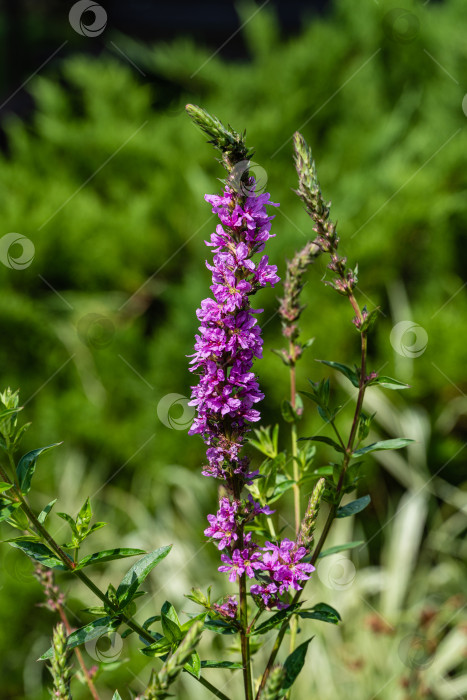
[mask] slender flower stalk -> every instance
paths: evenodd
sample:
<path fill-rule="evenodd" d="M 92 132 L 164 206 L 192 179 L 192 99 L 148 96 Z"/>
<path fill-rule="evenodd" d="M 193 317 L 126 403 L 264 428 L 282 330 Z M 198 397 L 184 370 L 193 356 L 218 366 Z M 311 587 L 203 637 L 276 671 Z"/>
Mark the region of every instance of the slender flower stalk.
<path fill-rule="evenodd" d="M 338 255 L 339 239 L 336 232 L 336 226 L 330 218 L 330 203 L 326 203 L 323 198 L 310 148 L 301 134 L 297 131 L 294 135 L 295 162 L 299 183 L 297 193 L 304 203 L 307 212 L 313 220 L 313 229 L 316 234 L 313 244 L 322 252 L 329 254 L 331 261 L 328 265 L 329 269 L 336 274 L 332 282 L 325 282 L 342 295 L 347 296 L 355 314 L 353 322 L 361 336 L 361 354 L 358 395 L 348 441 L 344 443 L 338 432 L 338 438 L 344 449 L 344 454 L 332 504 L 319 539 L 313 550 L 310 563 L 315 564 L 321 552 L 334 520 L 342 497 L 345 477 L 354 449 L 366 386 L 369 379 L 366 375 L 367 335 L 375 314 L 369 314 L 364 307 L 363 312 L 353 294 L 356 286 L 358 268 L 348 268 L 346 259 Z M 264 691 L 288 626 L 288 620 L 280 628 L 257 692 L 256 699 L 264 698 Z M 301 595 L 301 590 L 294 595 L 292 604 L 298 603 Z M 333 420 L 329 420 L 332 426 L 336 430 Z M 304 533 L 300 533 L 299 540 L 304 537 Z"/>
<path fill-rule="evenodd" d="M 300 301 L 300 296 L 304 286 L 303 278 L 308 268 L 314 261 L 321 251 L 320 247 L 309 240 L 300 251 L 296 252 L 292 260 L 287 262 L 286 274 L 284 284 L 284 295 L 280 300 L 279 313 L 282 325 L 282 333 L 288 342 L 288 348 L 276 352 L 289 368 L 290 388 L 290 403 L 292 420 L 290 425 L 291 437 L 291 454 L 292 458 L 295 530 L 299 534 L 302 511 L 301 507 L 300 467 L 298 459 L 297 434 L 297 423 L 301 415 L 301 408 L 297 403 L 296 370 L 296 363 L 302 356 L 304 350 L 314 341 L 310 340 L 305 343 L 299 341 L 300 330 L 298 321 L 305 307 Z M 292 616 L 290 623 L 290 652 L 294 651 L 298 625 L 298 620 L 296 616 Z"/>
<path fill-rule="evenodd" d="M 300 302 L 300 295 L 304 286 L 303 277 L 309 267 L 322 250 L 314 242 L 308 241 L 302 249 L 295 254 L 292 260 L 287 262 L 286 276 L 284 283 L 284 296 L 280 299 L 279 312 L 282 324 L 282 333 L 288 341 L 288 348 L 276 352 L 289 368 L 290 378 L 290 401 L 293 416 L 297 416 L 296 363 L 301 358 L 304 349 L 310 345 L 312 341 L 303 344 L 298 340 L 300 332 L 298 321 L 305 307 Z M 299 481 L 300 476 L 297 458 L 297 422 L 295 418 L 291 424 L 291 445 L 294 482 L 294 501 L 295 527 L 297 534 L 300 526 L 301 508 L 300 486 Z"/>

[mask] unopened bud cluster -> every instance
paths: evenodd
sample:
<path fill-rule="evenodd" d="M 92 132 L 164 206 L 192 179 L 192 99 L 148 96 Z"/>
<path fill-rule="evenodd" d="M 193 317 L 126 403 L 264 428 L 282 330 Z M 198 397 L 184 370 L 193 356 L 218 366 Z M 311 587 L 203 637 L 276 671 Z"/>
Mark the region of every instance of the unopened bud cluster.
<path fill-rule="evenodd" d="M 59 623 L 55 628 L 53 634 L 53 655 L 49 669 L 53 679 L 53 689 L 50 691 L 51 697 L 60 700 L 72 700 L 70 689 L 70 670 L 67 663 L 66 638 L 66 633 L 64 623 Z"/>
<path fill-rule="evenodd" d="M 313 230 L 317 234 L 314 243 L 321 251 L 330 254 L 331 260 L 328 266 L 337 276 L 333 281 L 328 283 L 341 294 L 348 296 L 352 294 L 358 280 L 358 268 L 352 269 L 347 268 L 347 261 L 345 257 L 341 257 L 337 254 L 339 241 L 336 231 L 336 225 L 330 219 L 330 203 L 324 201 L 317 176 L 316 167 L 309 147 L 301 134 L 297 131 L 294 136 L 295 164 L 299 180 L 299 185 L 296 192 L 303 202 L 307 212 L 314 222 Z"/>
<path fill-rule="evenodd" d="M 280 350 L 280 355 L 286 365 L 294 365 L 301 356 L 306 345 L 297 342 L 300 330 L 297 322 L 306 305 L 300 304 L 300 295 L 304 287 L 303 276 L 310 265 L 321 251 L 315 242 L 309 241 L 287 264 L 286 274 L 284 284 L 284 295 L 280 300 L 279 312 L 282 324 L 282 334 L 290 341 L 289 350 Z"/>
<path fill-rule="evenodd" d="M 53 612 L 58 612 L 59 607 L 63 606 L 65 599 L 64 595 L 60 591 L 59 587 L 54 582 L 53 570 L 43 567 L 41 564 L 37 564 L 34 571 L 34 575 L 43 587 L 46 600 L 45 604 L 40 602 L 39 606 L 47 607 L 49 609 Z"/>
<path fill-rule="evenodd" d="M 316 523 L 319 507 L 325 486 L 325 478 L 320 478 L 316 484 L 309 500 L 308 506 L 301 524 L 298 540 L 299 544 L 304 547 L 309 548 L 311 544 Z"/>
<path fill-rule="evenodd" d="M 222 155 L 221 162 L 227 170 L 230 173 L 238 162 L 250 160 L 254 153 L 245 146 L 245 133 L 240 134 L 233 130 L 230 126 L 225 127 L 220 120 L 215 117 L 196 105 L 189 104 L 185 106 L 187 112 L 194 122 L 210 139 L 208 143 L 212 144 Z M 227 178 L 226 185 L 230 184 Z"/>
<path fill-rule="evenodd" d="M 272 669 L 262 696 L 266 700 L 281 700 L 284 696 L 285 692 L 281 689 L 286 676 L 285 668 L 279 665 Z"/>

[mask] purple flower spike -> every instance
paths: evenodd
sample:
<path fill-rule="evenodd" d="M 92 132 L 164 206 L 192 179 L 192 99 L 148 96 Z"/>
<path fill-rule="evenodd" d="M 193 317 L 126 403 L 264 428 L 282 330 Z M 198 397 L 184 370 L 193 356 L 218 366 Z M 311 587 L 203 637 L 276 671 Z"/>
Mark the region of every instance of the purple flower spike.
<path fill-rule="evenodd" d="M 277 266 L 270 264 L 268 255 L 262 255 L 258 262 L 252 258 L 263 251 L 269 239 L 272 217 L 267 214 L 266 205 L 279 206 L 270 202 L 269 194 L 256 194 L 255 178 L 249 177 L 248 197 L 227 186 L 222 194 L 205 196 L 220 221 L 206 245 L 214 249 L 213 261 L 205 263 L 212 276 L 211 297 L 202 301 L 197 313 L 200 324 L 189 369 L 199 375 L 198 385 L 193 386 L 190 405 L 196 407 L 196 415 L 189 434 L 201 434 L 207 447 L 206 454 L 208 463 L 202 470 L 203 475 L 223 480 L 228 496 L 221 497 L 217 514 L 207 516 L 209 525 L 204 532 L 222 550 L 220 571 L 227 574 L 232 584 L 242 575 L 252 579 L 261 574 L 261 582 L 256 582 L 249 588 L 253 596 L 266 607 L 286 607 L 280 596 L 292 589 L 299 590 L 315 568 L 301 561 L 308 551 L 291 540 L 285 539 L 276 544 L 267 542 L 263 548 L 253 541 L 251 532 L 245 532 L 245 528 L 259 515 L 271 515 L 274 511 L 250 497 L 243 502 L 240 495 L 245 484 L 250 484 L 259 473 L 250 471 L 248 458 L 241 453 L 250 424 L 261 419 L 257 404 L 264 398 L 253 370 L 254 359 L 262 357 L 262 338 L 257 316 L 263 310 L 250 308 L 250 297 L 262 288 L 278 284 Z M 212 606 L 221 616 L 232 619 L 237 617 L 238 602 L 230 596 L 220 605 Z"/>
<path fill-rule="evenodd" d="M 260 288 L 269 285 L 274 286 L 279 280 L 276 266 L 268 264 L 268 256 L 263 256 L 257 265 L 252 259 L 253 255 L 264 248 L 265 244 L 270 237 L 271 218 L 266 211 L 266 204 L 271 204 L 268 194 L 256 195 L 254 178 L 249 179 L 249 197 L 244 198 L 227 186 L 222 195 L 206 195 L 206 199 L 219 217 L 220 222 L 207 245 L 215 248 L 213 264 L 206 263 L 212 274 L 212 291 L 214 298 L 205 299 L 196 313 L 201 323 L 189 369 L 200 374 L 198 385 L 193 387 L 190 404 L 196 408 L 196 416 L 189 434 L 201 433 L 208 447 L 207 455 L 209 463 L 203 470 L 203 474 L 225 480 L 234 474 L 248 480 L 248 466 L 245 460 L 239 472 L 239 455 L 249 423 L 259 421 L 259 411 L 253 406 L 264 398 L 252 369 L 254 360 L 262 356 L 261 332 L 254 314 L 261 312 L 250 308 L 250 296 Z"/>

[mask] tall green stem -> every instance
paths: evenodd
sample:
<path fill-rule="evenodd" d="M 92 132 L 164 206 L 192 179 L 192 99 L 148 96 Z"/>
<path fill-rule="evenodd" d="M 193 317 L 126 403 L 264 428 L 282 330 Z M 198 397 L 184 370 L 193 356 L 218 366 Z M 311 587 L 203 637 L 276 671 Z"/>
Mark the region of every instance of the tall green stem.
<path fill-rule="evenodd" d="M 243 669 L 243 673 L 245 696 L 245 700 L 253 700 L 251 665 L 249 642 L 247 605 L 246 584 L 246 574 L 244 574 L 240 577 L 239 586 L 240 612 L 241 632 L 240 630 L 241 642 L 241 646 Z"/>
<path fill-rule="evenodd" d="M 300 529 L 301 519 L 300 492 L 300 487 L 299 483 L 300 475 L 299 466 L 297 458 L 298 454 L 297 443 L 297 428 L 295 420 L 291 425 L 291 451 L 293 464 L 293 468 L 294 488 L 293 486 L 294 498 L 295 530 L 297 537 Z M 290 343 L 289 352 L 292 363 L 290 367 L 290 384 L 291 404 L 295 412 L 296 407 L 296 370 L 293 343 Z M 295 647 L 296 636 L 298 629 L 298 621 L 295 615 L 291 617 L 290 624 L 290 653 L 292 653 Z"/>
<path fill-rule="evenodd" d="M 295 527 L 296 535 L 299 532 L 301 520 L 300 503 L 300 494 L 299 477 L 300 479 L 299 467 L 297 459 L 297 429 L 295 421 L 291 425 L 291 450 L 293 465 L 293 469 L 294 487 L 293 485 L 294 499 Z M 290 367 L 290 399 L 293 410 L 295 411 L 296 407 L 296 371 L 294 359 L 292 359 L 292 363 Z M 293 358 L 294 349 L 292 343 L 290 343 L 289 354 Z"/>
<path fill-rule="evenodd" d="M 246 575 L 244 572 L 239 579 L 239 602 L 240 624 L 240 629 L 241 651 L 242 657 L 245 700 L 253 700 L 251 665 L 249 639 L 246 578 Z M 234 478 L 232 482 L 233 491 L 236 498 L 240 498 L 241 488 L 241 484 L 238 479 Z M 244 527 L 242 523 L 239 530 L 239 548 L 242 549 L 244 541 Z"/>

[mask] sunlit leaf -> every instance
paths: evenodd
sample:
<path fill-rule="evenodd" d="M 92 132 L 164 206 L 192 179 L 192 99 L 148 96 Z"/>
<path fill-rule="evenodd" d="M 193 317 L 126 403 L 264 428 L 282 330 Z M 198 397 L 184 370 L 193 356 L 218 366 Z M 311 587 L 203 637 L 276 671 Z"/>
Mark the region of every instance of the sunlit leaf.
<path fill-rule="evenodd" d="M 172 545 L 162 547 L 147 554 L 132 566 L 122 580 L 117 589 L 117 595 L 121 606 L 126 605 L 134 596 L 139 587 L 152 570 L 155 567 L 168 555 L 172 547 Z"/>
<path fill-rule="evenodd" d="M 37 458 L 44 452 L 63 443 L 55 443 L 50 445 L 30 451 L 19 460 L 16 470 L 18 480 L 21 491 L 26 494 L 29 492 L 33 475 L 35 470 Z"/>
<path fill-rule="evenodd" d="M 89 555 L 80 560 L 75 570 L 77 570 L 98 562 L 104 562 L 144 554 L 144 550 L 128 548 L 114 548 L 116 549 L 106 550 Z"/>
<path fill-rule="evenodd" d="M 349 503 L 337 509 L 336 518 L 342 518 L 351 516 L 363 510 L 370 503 L 371 499 L 370 495 L 366 495 Z"/>
<path fill-rule="evenodd" d="M 309 644 L 313 638 L 312 636 L 311 638 L 304 642 L 295 649 L 293 653 L 289 655 L 284 664 L 284 668 L 286 672 L 286 676 L 281 688 L 283 691 L 287 690 L 292 686 L 304 665 L 306 655 Z"/>
<path fill-rule="evenodd" d="M 353 453 L 353 456 L 359 456 L 375 451 L 383 450 L 400 449 L 405 447 L 415 441 L 413 439 L 401 438 L 395 438 L 376 442 L 359 449 Z"/>
<path fill-rule="evenodd" d="M 355 548 L 364 544 L 363 540 L 359 541 L 355 541 L 344 544 L 331 547 L 323 551 L 319 554 L 318 558 L 321 558 L 344 551 Z"/>

